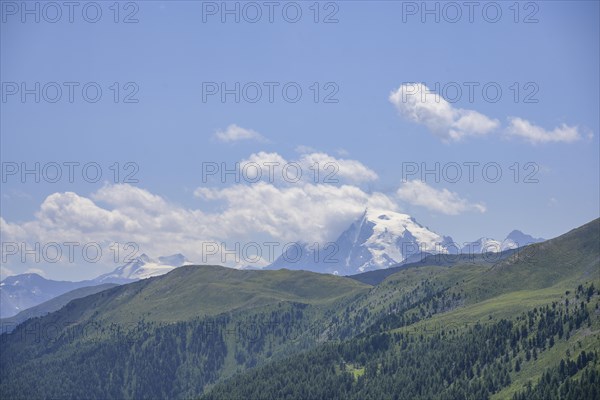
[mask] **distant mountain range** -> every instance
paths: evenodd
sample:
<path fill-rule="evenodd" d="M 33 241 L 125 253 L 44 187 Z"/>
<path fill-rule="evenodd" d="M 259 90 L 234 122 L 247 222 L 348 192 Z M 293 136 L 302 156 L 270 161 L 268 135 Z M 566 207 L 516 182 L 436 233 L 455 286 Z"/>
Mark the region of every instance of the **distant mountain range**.
<path fill-rule="evenodd" d="M 368 209 L 341 234 L 335 242 L 319 246 L 298 242 L 265 269 L 270 270 L 283 269 L 300 270 L 341 275 L 352 275 L 422 261 L 425 257 L 435 254 L 479 254 L 487 252 L 499 252 L 543 241 L 516 230 L 512 231 L 504 240 L 500 241 L 490 238 L 483 238 L 460 246 L 449 236 L 443 236 L 422 225 L 409 215 L 386 210 Z M 75 282 L 49 280 L 33 273 L 11 276 L 0 282 L 0 318 L 13 317 L 22 311 L 38 305 L 76 289 L 104 284 L 125 284 L 152 277 L 163 275 L 182 265 L 191 264 L 182 253 L 154 259 L 143 253 L 142 255 L 108 273 L 99 276 L 95 279 Z"/>
<path fill-rule="evenodd" d="M 467 243 L 461 248 L 461 252 L 467 254 L 480 254 L 488 252 L 492 252 L 495 253 L 511 249 L 515 249 L 527 245 L 544 241 L 546 239 L 540 238 L 535 238 L 518 230 L 513 230 L 502 242 L 491 238 L 481 238 L 476 241 Z"/>
<path fill-rule="evenodd" d="M 179 254 L 153 259 L 143 253 L 142 255 L 109 273 L 101 275 L 94 279 L 75 282 L 65 281 L 58 281 L 47 279 L 37 274 L 32 273 L 10 276 L 0 282 L 0 318 L 13 317 L 22 311 L 38 305 L 77 289 L 105 284 L 124 284 L 151 277 L 166 274 L 175 268 L 190 263 L 183 255 Z"/>
<path fill-rule="evenodd" d="M 10 332 L 19 324 L 31 318 L 40 317 L 60 309 L 72 300 L 84 297 L 115 287 L 120 285 L 112 283 L 99 284 L 101 285 L 81 287 L 55 297 L 38 305 L 26 309 L 11 317 L 0 319 L 0 333 Z"/>
<path fill-rule="evenodd" d="M 311 244 L 298 242 L 266 268 L 270 270 L 283 268 L 344 275 L 351 275 L 418 261 L 429 255 L 436 254 L 479 254 L 487 252 L 498 252 L 540 242 L 545 239 L 532 237 L 517 230 L 512 231 L 503 241 L 487 238 L 483 238 L 462 245 L 455 243 L 450 236 L 443 236 L 420 224 L 409 215 L 385 210 L 368 209 L 332 243 L 318 248 Z"/>

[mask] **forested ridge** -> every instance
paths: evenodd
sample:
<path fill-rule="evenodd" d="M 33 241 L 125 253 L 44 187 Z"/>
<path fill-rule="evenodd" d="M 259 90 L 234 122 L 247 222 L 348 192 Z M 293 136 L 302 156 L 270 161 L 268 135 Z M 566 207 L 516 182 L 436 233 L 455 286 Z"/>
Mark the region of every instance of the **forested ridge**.
<path fill-rule="evenodd" d="M 540 355 L 554 347 L 558 341 L 565 341 L 578 330 L 592 327 L 592 300 L 599 296 L 591 284 L 587 289 L 581 286 L 578 292 L 583 300 L 578 304 L 570 305 L 554 303 L 542 308 L 536 308 L 512 320 L 501 320 L 492 324 L 477 324 L 464 332 L 444 331 L 431 335 L 414 335 L 402 332 L 382 333 L 359 337 L 337 344 L 328 344 L 306 353 L 283 360 L 233 378 L 218 385 L 201 398 L 205 400 L 226 399 L 316 399 L 320 398 L 343 399 L 487 399 L 511 383 L 511 374 L 518 373 L 526 364 L 536 360 Z M 594 397 L 572 397 L 584 393 L 599 394 L 599 382 L 596 378 L 600 365 L 597 351 L 587 353 L 583 350 L 573 359 L 562 360 L 559 372 L 548 371 L 540 383 L 513 397 L 519 400 L 538 393 L 539 398 L 563 398 L 546 396 L 549 390 L 556 396 L 565 391 L 573 398 L 598 398 Z M 571 378 L 580 370 L 586 371 L 579 379 Z M 580 389 L 564 389 L 565 385 L 576 388 L 581 378 L 582 382 Z M 556 383 L 548 389 L 545 384 L 549 379 Z"/>

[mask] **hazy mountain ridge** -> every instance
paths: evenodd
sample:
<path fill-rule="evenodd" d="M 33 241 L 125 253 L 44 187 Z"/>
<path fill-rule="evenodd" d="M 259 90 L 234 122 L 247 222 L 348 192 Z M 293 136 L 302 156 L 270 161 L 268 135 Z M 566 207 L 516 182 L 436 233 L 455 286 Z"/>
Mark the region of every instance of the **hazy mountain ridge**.
<path fill-rule="evenodd" d="M 546 239 L 540 238 L 535 238 L 518 230 L 514 230 L 509 233 L 505 239 L 501 241 L 490 238 L 481 238 L 476 241 L 467 243 L 461 248 L 461 252 L 467 254 L 481 254 L 487 252 L 499 252 L 507 250 L 514 249 L 528 245 L 541 242 Z"/>
<path fill-rule="evenodd" d="M 75 282 L 46 279 L 38 274 L 32 273 L 10 276 L 0 282 L 0 295 L 1 301 L 0 318 L 11 318 L 20 312 L 45 302 L 76 289 L 104 284 L 122 284 L 134 282 L 138 280 L 165 274 L 180 266 L 189 262 L 182 254 L 160 257 L 155 260 L 143 254 L 109 273 L 101 275 L 94 279 Z"/>
<path fill-rule="evenodd" d="M 117 284 L 105 283 L 94 286 L 89 286 L 78 288 L 55 297 L 47 301 L 32 307 L 26 309 L 11 317 L 0 319 L 0 333 L 10 332 L 19 324 L 31 318 L 40 317 L 58 310 L 73 300 L 93 294 L 118 286 Z"/>
<path fill-rule="evenodd" d="M 116 283 L 130 283 L 135 281 L 165 274 L 176 268 L 190 263 L 186 257 L 181 254 L 176 254 L 169 256 L 162 256 L 152 260 L 147 254 L 143 254 L 124 265 L 118 267 L 113 271 L 109 273 L 101 275 L 93 280 L 96 282 L 103 283 L 107 282 Z"/>

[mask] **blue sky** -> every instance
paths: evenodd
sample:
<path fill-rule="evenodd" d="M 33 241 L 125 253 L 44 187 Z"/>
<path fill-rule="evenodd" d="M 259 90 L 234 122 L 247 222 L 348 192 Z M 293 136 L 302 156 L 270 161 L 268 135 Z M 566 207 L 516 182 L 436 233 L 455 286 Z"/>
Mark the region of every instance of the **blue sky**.
<path fill-rule="evenodd" d="M 96 23 L 87 22 L 82 14 L 86 1 L 74 10 L 72 24 L 65 7 L 56 23 L 45 21 L 54 18 L 54 10 L 40 8 L 40 22 L 22 11 L 20 2 L 3 2 L 0 45 L 2 93 L 0 121 L 3 176 L 1 209 L 3 242 L 133 241 L 152 256 L 180 252 L 197 259 L 192 248 L 205 239 L 242 242 L 250 240 L 333 240 L 365 206 L 390 207 L 413 216 L 422 224 L 461 243 L 484 236 L 501 239 L 515 228 L 538 237 L 552 238 L 599 216 L 599 2 L 520 2 L 518 17 L 511 3 L 478 2 L 471 21 L 460 1 L 462 17 L 452 24 L 454 10 L 439 2 L 440 20 L 429 14 L 423 23 L 420 2 L 321 2 L 316 24 L 314 2 L 276 2 L 272 23 L 263 2 L 239 3 L 240 23 L 231 14 L 222 22 L 222 2 L 178 1 L 121 2 L 117 24 L 111 2 L 97 2 L 103 14 Z M 337 163 L 340 183 L 328 185 L 203 181 L 202 170 L 209 162 L 232 166 L 244 160 L 273 160 L 278 157 L 285 162 L 299 162 L 306 177 L 314 160 Z M 62 263 L 48 265 L 10 259 L 3 274 L 40 268 L 52 278 L 83 279 L 115 267 L 103 261 L 82 269 Z M 408 164 L 428 167 L 460 164 L 464 176 L 456 182 L 417 175 L 401 182 Z M 53 162 L 62 165 L 63 178 L 55 183 L 7 174 L 13 166 L 33 168 L 36 162 L 50 171 Z M 97 183 L 86 182 L 78 166 L 72 183 L 65 176 L 65 162 L 96 163 L 104 174 Z M 215 83 L 234 88 L 237 81 L 249 91 L 236 103 L 233 96 L 208 95 L 205 90 Z M 102 97 L 95 103 L 84 100 L 81 88 L 91 82 L 102 89 Z M 482 175 L 481 166 L 490 163 L 500 167 L 503 176 L 494 184 Z M 285 100 L 282 86 L 301 87 L 303 96 L 295 103 Z M 40 81 L 39 104 L 32 93 L 21 99 L 21 83 L 31 88 Z M 422 91 L 441 89 L 450 101 L 436 102 Z M 263 16 L 254 24 L 244 20 L 254 17 L 253 5 L 259 5 Z M 466 163 L 480 163 L 470 183 Z M 75 82 L 73 103 L 69 101 L 66 82 Z M 123 184 L 124 174 L 133 172 L 136 165 L 135 182 Z M 256 84 L 263 89 L 261 98 L 250 103 Z M 53 81 L 62 88 L 62 96 L 52 104 L 55 94 Z M 274 96 L 270 103 L 265 82 L 273 82 Z M 303 12 L 297 23 L 288 22 L 298 7 Z M 119 186 L 114 183 L 115 161 L 119 163 Z M 491 23 L 498 3 L 502 14 L 497 22 Z M 497 86 L 503 91 L 497 101 L 491 101 Z M 124 103 L 125 96 L 134 92 L 135 103 Z M 95 8 L 86 7 L 88 20 L 94 17 Z M 137 23 L 122 23 L 130 13 Z M 524 182 L 528 172 L 537 183 Z M 515 162 L 521 172 L 515 183 Z M 115 81 L 120 90 L 115 104 Z M 399 102 L 389 98 L 396 91 Z M 323 23 L 327 16 L 337 22 Z"/>

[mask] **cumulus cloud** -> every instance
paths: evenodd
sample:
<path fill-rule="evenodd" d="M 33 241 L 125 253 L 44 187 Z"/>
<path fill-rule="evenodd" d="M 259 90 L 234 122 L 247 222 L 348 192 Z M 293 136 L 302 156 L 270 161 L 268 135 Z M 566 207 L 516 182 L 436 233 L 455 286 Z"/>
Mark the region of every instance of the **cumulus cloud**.
<path fill-rule="evenodd" d="M 224 130 L 220 130 L 215 133 L 215 137 L 220 141 L 229 143 L 244 140 L 253 140 L 263 142 L 267 139 L 259 133 L 251 129 L 243 128 L 235 124 L 231 124 Z"/>
<path fill-rule="evenodd" d="M 240 184 L 219 188 L 197 188 L 195 194 L 199 199 L 217 201 L 223 204 L 217 211 L 209 213 L 199 209 L 188 209 L 169 202 L 145 190 L 125 184 L 105 186 L 89 198 L 69 193 L 54 193 L 46 198 L 33 220 L 20 225 L 12 224 L 2 220 L 4 241 L 26 242 L 28 248 L 33 248 L 34 241 L 40 244 L 74 242 L 79 243 L 79 250 L 85 243 L 99 243 L 105 256 L 101 261 L 115 267 L 112 262 L 113 252 L 109 249 L 112 243 L 135 243 L 139 248 L 138 255 L 143 252 L 161 255 L 181 252 L 195 262 L 223 263 L 220 251 L 212 258 L 206 258 L 206 243 L 224 243 L 228 250 L 251 242 L 278 241 L 280 246 L 292 241 L 325 242 L 335 240 L 344 229 L 368 207 L 397 210 L 397 204 L 384 193 L 368 193 L 355 186 L 302 183 L 296 186 L 277 187 L 264 181 L 252 185 Z M 245 260 L 237 262 L 228 259 L 230 266 L 244 265 Z M 108 205 L 102 206 L 91 199 L 104 199 Z M 274 260 L 270 258 L 257 262 L 263 265 Z M 145 206 L 143 199 L 155 199 Z M 18 263 L 19 255 L 10 258 Z M 263 258 L 272 257 L 265 252 Z M 13 272 L 6 269 L 5 274 Z"/>
<path fill-rule="evenodd" d="M 336 186 L 332 185 L 305 183 L 294 186 L 280 187 L 263 182 L 252 185 L 236 185 L 224 188 L 199 188 L 194 192 L 197 197 L 208 200 L 217 200 L 225 202 L 225 208 L 217 217 L 216 223 L 231 235 L 251 237 L 258 234 L 263 234 L 286 241 L 314 241 L 321 242 L 335 240 L 348 223 L 359 216 L 366 207 L 398 210 L 397 204 L 384 193 L 368 193 L 355 186 L 347 185 Z"/>
<path fill-rule="evenodd" d="M 563 124 L 550 131 L 548 131 L 541 127 L 533 124 L 527 120 L 516 117 L 509 117 L 509 125 L 506 131 L 508 135 L 519 137 L 524 139 L 534 144 L 557 142 L 570 143 L 580 140 L 582 136 L 576 126 L 570 126 Z"/>
<path fill-rule="evenodd" d="M 240 179 L 236 183 L 243 181 L 253 183 L 262 180 L 272 183 L 281 180 L 285 177 L 289 176 L 289 180 L 295 179 L 295 170 L 290 172 L 285 167 L 289 164 L 286 159 L 277 153 L 273 152 L 266 152 L 263 151 L 251 154 L 248 158 L 243 160 L 239 163 Z"/>
<path fill-rule="evenodd" d="M 327 242 L 335 239 L 347 225 L 368 207 L 397 210 L 397 204 L 385 194 L 368 192 L 350 183 L 376 179 L 377 174 L 356 160 L 339 160 L 324 153 L 310 153 L 293 160 L 308 176 L 309 168 L 317 163 L 326 172 L 325 163 L 336 163 L 338 167 L 335 171 L 341 182 L 333 184 L 313 181 L 312 175 L 295 183 L 258 181 L 253 183 L 243 181 L 211 188 L 202 187 L 195 190 L 195 196 L 199 202 L 195 207 L 183 207 L 145 189 L 127 184 L 108 184 L 87 196 L 71 192 L 59 192 L 51 194 L 44 199 L 33 219 L 22 223 L 13 223 L 0 218 L 3 240 L 26 245 L 29 249 L 37 244 L 76 242 L 80 248 L 87 243 L 97 243 L 103 248 L 103 262 L 113 268 L 111 243 L 127 244 L 131 242 L 139 247 L 138 255 L 145 252 L 156 256 L 181 252 L 196 262 L 224 263 L 219 258 L 207 260 L 204 253 L 205 243 L 223 243 L 232 246 L 258 240 Z M 290 162 L 277 153 L 260 152 L 250 156 L 239 164 L 252 162 L 264 164 L 272 161 L 284 166 Z M 263 265 L 274 259 L 257 262 Z M 205 202 L 215 202 L 215 208 Z M 17 264 L 18 254 L 12 260 Z"/>
<path fill-rule="evenodd" d="M 207 258 L 205 244 L 210 243 L 224 244 L 230 250 L 248 243 L 278 242 L 280 246 L 290 242 L 300 241 L 324 243 L 335 240 L 366 208 L 401 211 L 399 199 L 451 215 L 474 209 L 482 212 L 486 209 L 481 204 L 471 204 L 454 193 L 445 190 L 439 191 L 418 182 L 408 182 L 401 187 L 397 195 L 363 189 L 355 183 L 376 180 L 378 174 L 356 160 L 338 159 L 324 153 L 314 152 L 301 155 L 293 161 L 305 169 L 318 163 L 334 162 L 338 164 L 339 183 L 315 182 L 311 179 L 301 180 L 293 184 L 260 180 L 254 183 L 240 182 L 212 187 L 200 186 L 193 192 L 198 205 L 184 207 L 145 189 L 126 184 L 108 184 L 87 196 L 69 192 L 54 193 L 46 197 L 32 219 L 23 223 L 11 223 L 0 217 L 3 241 L 33 244 L 76 242 L 82 245 L 93 242 L 102 246 L 104 257 L 101 261 L 107 270 L 115 268 L 114 254 L 109 247 L 115 243 L 133 243 L 139 247 L 136 256 L 144 252 L 155 256 L 182 253 L 195 262 L 239 266 L 251 263 L 258 266 L 272 262 L 282 251 L 281 247 L 273 253 L 264 253 L 259 261 L 231 260 L 223 261 L 221 251 Z M 283 165 L 290 162 L 277 153 L 260 152 L 249 156 L 244 162 L 278 162 Z M 14 264 L 5 265 L 4 275 L 23 267 L 18 256 L 14 256 Z"/>
<path fill-rule="evenodd" d="M 398 89 L 391 92 L 388 99 L 405 119 L 425 126 L 432 133 L 446 142 L 457 142 L 467 137 L 474 136 L 484 136 L 494 131 L 500 132 L 500 122 L 474 110 L 457 108 L 444 99 L 441 95 L 433 92 L 424 83 L 408 83 L 401 85 Z M 580 140 L 583 135 L 578 127 L 563 124 L 549 131 L 522 118 L 516 117 L 508 117 L 508 125 L 504 130 L 505 135 L 522 138 L 532 144 L 553 143 L 571 143 Z M 586 135 L 591 139 L 594 135 L 590 132 Z"/>
<path fill-rule="evenodd" d="M 64 193 L 55 193 L 48 196 L 43 202 L 37 215 L 39 221 L 42 226 L 48 226 L 57 227 L 84 232 L 100 230 L 121 230 L 126 231 L 132 228 L 132 221 L 124 215 L 118 210 L 111 211 L 100 208 L 91 200 L 85 197 L 80 196 L 72 192 L 66 192 Z"/>
<path fill-rule="evenodd" d="M 441 96 L 430 91 L 428 87 L 421 83 L 408 83 L 401 86 L 389 95 L 389 100 L 397 109 L 403 117 L 413 122 L 425 125 L 431 132 L 445 141 L 458 141 L 469 136 L 483 136 L 498 128 L 500 124 L 498 120 L 490 118 L 474 110 L 455 108 Z"/>
<path fill-rule="evenodd" d="M 358 161 L 354 160 L 338 158 L 333 157 L 325 153 L 312 153 L 304 154 L 299 160 L 301 165 L 306 169 L 314 168 L 317 164 L 321 170 L 325 180 L 329 175 L 329 179 L 336 179 L 337 176 L 351 182 L 358 183 L 377 180 L 378 176 L 375 172 Z"/>
<path fill-rule="evenodd" d="M 27 233 L 24 228 L 17 224 L 7 222 L 4 218 L 0 217 L 0 231 L 2 234 L 3 240 L 4 242 L 6 237 L 10 238 L 13 240 L 21 240 L 27 237 Z"/>
<path fill-rule="evenodd" d="M 486 207 L 482 204 L 478 203 L 471 203 L 461 197 L 456 193 L 445 189 L 439 190 L 434 188 L 419 180 L 413 180 L 405 183 L 397 190 L 397 194 L 400 199 L 410 204 L 427 208 L 432 211 L 439 212 L 448 215 L 456 215 L 473 210 L 482 213 L 486 211 Z"/>
<path fill-rule="evenodd" d="M 187 250 L 191 254 L 198 245 L 199 238 L 213 238 L 209 233 L 212 227 L 211 221 L 199 210 L 189 210 L 175 205 L 145 190 L 126 184 L 106 185 L 88 198 L 69 192 L 51 194 L 42 203 L 33 220 L 19 224 L 11 223 L 1 219 L 3 242 L 11 242 L 27 248 L 42 247 L 50 243 L 59 243 L 65 256 L 60 258 L 60 263 L 74 264 L 69 258 L 64 242 L 76 243 L 77 249 L 75 253 L 80 255 L 82 246 L 92 244 L 102 248 L 102 258 L 93 262 L 112 264 L 123 261 L 124 256 L 113 262 L 115 251 L 109 247 L 116 242 L 121 246 L 132 242 L 143 252 L 154 254 L 170 254 Z M 97 204 L 93 199 L 100 199 L 109 205 L 105 206 Z M 10 260 L 19 261 L 21 257 L 17 255 Z M 155 199 L 146 203 L 147 199 Z"/>
<path fill-rule="evenodd" d="M 336 158 L 328 154 L 320 152 L 313 152 L 300 155 L 299 159 L 288 160 L 277 153 L 260 152 L 252 154 L 240 163 L 240 179 L 252 182 L 262 180 L 271 183 L 281 183 L 296 184 L 300 182 L 323 183 L 327 184 L 348 183 L 357 184 L 377 180 L 378 176 L 375 172 L 357 160 Z"/>

